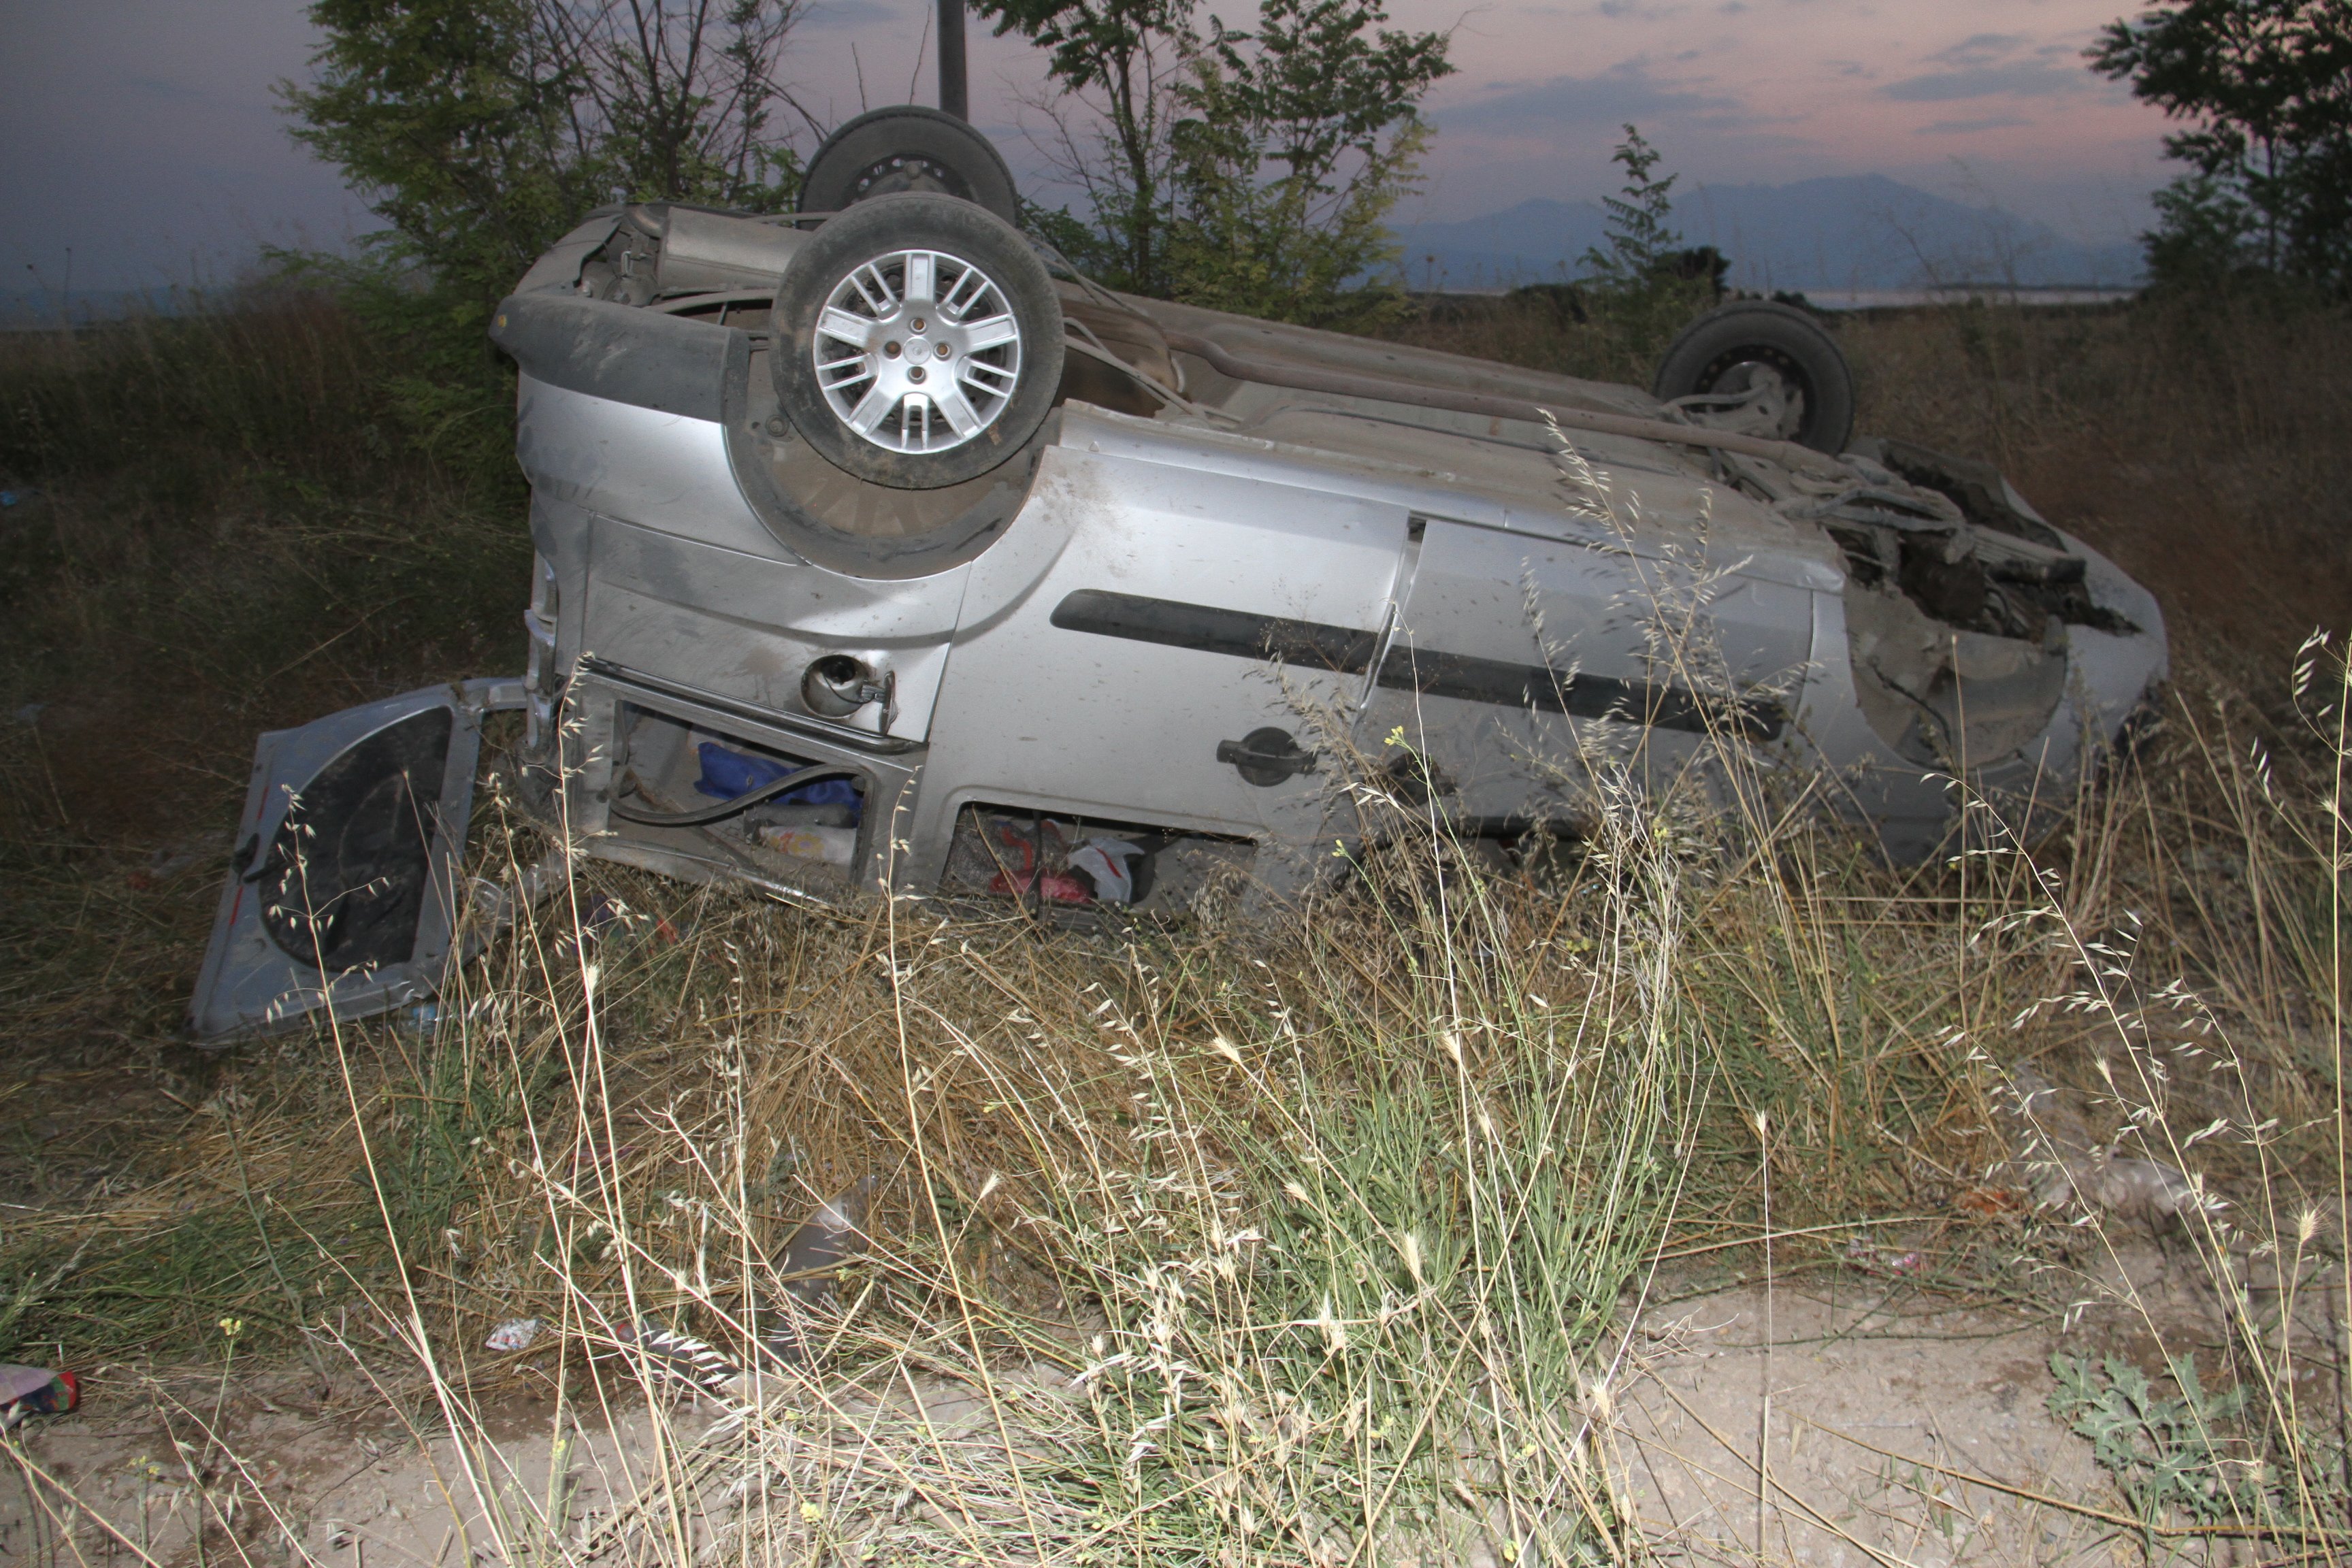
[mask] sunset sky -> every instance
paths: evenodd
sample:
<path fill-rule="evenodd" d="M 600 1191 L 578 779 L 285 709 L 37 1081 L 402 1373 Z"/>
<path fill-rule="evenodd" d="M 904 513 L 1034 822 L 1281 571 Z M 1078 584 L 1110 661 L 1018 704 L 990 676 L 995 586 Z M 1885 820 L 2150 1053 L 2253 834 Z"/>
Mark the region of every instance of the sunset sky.
<path fill-rule="evenodd" d="M 2079 53 L 2102 25 L 2130 7 L 2112 0 L 1391 0 L 1396 26 L 1453 30 L 1458 69 L 1428 105 L 1438 128 L 1423 190 L 1400 219 L 1471 217 L 1530 197 L 1591 198 L 1614 186 L 1607 155 L 1623 121 L 1637 122 L 1685 184 L 1787 183 L 1825 174 L 1880 173 L 1974 205 L 1999 204 L 2085 241 L 2126 238 L 2146 224 L 2146 193 L 2163 181 L 2162 118 L 2084 68 Z M 0 289 L 65 286 L 69 246 L 74 289 L 142 287 L 228 278 L 264 244 L 337 245 L 376 226 L 334 174 L 288 142 L 270 85 L 304 75 L 314 43 L 300 0 L 11 0 L 0 9 L 0 51 L 10 82 L 0 106 L 6 153 Z M 796 33 L 787 75 L 799 98 L 827 122 L 891 101 L 934 101 L 931 63 L 915 70 L 929 0 L 815 0 Z M 1019 100 L 1040 89 L 1035 51 L 972 28 L 972 110 L 1020 174 L 1036 171 Z"/>

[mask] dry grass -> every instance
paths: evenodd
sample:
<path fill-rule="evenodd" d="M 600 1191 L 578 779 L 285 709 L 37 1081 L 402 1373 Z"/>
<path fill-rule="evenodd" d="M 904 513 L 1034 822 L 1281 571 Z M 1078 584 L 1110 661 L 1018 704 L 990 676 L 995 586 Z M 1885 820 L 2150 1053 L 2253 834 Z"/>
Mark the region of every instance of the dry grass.
<path fill-rule="evenodd" d="M 2345 1521 L 2339 1349 L 2311 1324 L 2343 1308 L 2341 658 L 2318 648 L 2291 689 L 2289 608 L 2251 612 L 2208 573 L 2157 551 L 2229 492 L 2263 513 L 2225 553 L 2293 605 L 2333 605 L 2347 585 L 2319 452 L 2348 417 L 2325 363 L 2336 319 L 2205 338 L 2168 319 L 1955 312 L 1848 323 L 1874 428 L 2005 460 L 2027 493 L 2165 590 L 2189 631 L 2168 725 L 2138 763 L 2088 789 L 2058 835 L 2019 847 L 1980 805 L 1982 853 L 1906 876 L 1826 828 L 1771 820 L 1760 792 L 1728 826 L 1626 798 L 1595 801 L 1595 854 L 1561 881 L 1502 879 L 1424 833 L 1283 925 L 1054 932 L 1015 917 L 890 905 L 826 915 L 581 864 L 557 900 L 467 968 L 434 1028 L 349 1027 L 200 1061 L 173 1057 L 87 955 L 94 936 L 145 986 L 181 986 L 200 897 L 142 934 L 87 868 L 57 868 L 46 900 L 84 889 L 74 944 L 7 934 L 36 960 L 0 998 L 9 1026 L 47 1042 L 50 1074 L 100 1069 L 146 1095 L 136 1153 L 70 1127 L 15 1152 L 13 1184 L 40 1210 L 0 1250 L 5 1344 L 174 1354 L 235 1316 L 249 1354 L 355 1354 L 380 1373 L 404 1359 L 421 1429 L 440 1431 L 497 1519 L 491 1550 L 510 1563 L 789 1561 L 1305 1563 L 1638 1556 L 1596 1447 L 1622 1377 L 1627 1305 L 1679 1257 L 1736 1263 L 1771 1221 L 1782 1278 L 1838 1270 L 1854 1222 L 1902 1220 L 1934 1289 L 2059 1314 L 2087 1300 L 2249 1398 L 2188 1422 L 2237 1463 L 2209 1517 L 2275 1555 L 2331 1547 Z M 635 1512 L 587 1526 L 543 1478 L 502 1478 L 494 1414 L 510 1390 L 557 1385 L 571 1420 L 662 1376 L 634 1341 L 641 1321 L 688 1330 L 759 1372 L 710 1435 L 668 1436 Z M 2192 1173 L 2231 1204 L 2166 1222 L 2227 1313 L 2202 1343 L 2099 1268 L 2137 1223 L 2097 1209 L 2030 1210 L 2006 1093 L 2022 1066 L 2084 1090 L 2102 1143 Z M 813 1207 L 860 1191 L 868 1243 L 799 1334 L 822 1346 L 814 1366 L 760 1350 L 796 1309 L 777 1256 Z M 477 1350 L 492 1323 L 530 1315 L 558 1338 L 503 1359 Z M 2201 384 L 2238 387 L 2225 418 L 2159 370 L 2196 348 Z M 521 830 L 488 835 L 486 875 L 537 857 Z M 2199 1517 L 2186 1494 L 2145 1493 L 2152 1525 Z M 26 820 L 41 792 L 21 746 L 9 782 Z M 189 748 L 233 775 L 243 734 Z M 57 616 L 91 594 L 58 574 Z"/>

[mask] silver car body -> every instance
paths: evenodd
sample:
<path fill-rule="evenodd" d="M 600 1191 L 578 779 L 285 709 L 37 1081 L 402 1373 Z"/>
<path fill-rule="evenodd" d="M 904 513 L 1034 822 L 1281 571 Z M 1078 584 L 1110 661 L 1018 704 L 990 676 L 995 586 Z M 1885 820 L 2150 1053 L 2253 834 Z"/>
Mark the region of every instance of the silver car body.
<path fill-rule="evenodd" d="M 770 389 L 762 295 L 805 239 L 787 224 L 677 209 L 600 214 L 549 252 L 500 310 L 493 335 L 521 367 L 518 453 L 531 485 L 536 564 L 524 703 L 544 810 L 584 852 L 681 877 L 742 879 L 796 899 L 940 891 L 972 822 L 1051 820 L 1213 846 L 1264 900 L 1296 894 L 1362 841 L 1361 770 L 1403 760 L 1465 832 L 1507 833 L 1575 822 L 1599 767 L 1637 783 L 1706 771 L 1731 747 L 1778 777 L 1814 780 L 1896 858 L 1918 858 L 1952 841 L 1957 772 L 1994 800 L 2061 795 L 2124 731 L 2167 667 L 2162 616 L 2151 596 L 2091 548 L 2051 528 L 2005 483 L 1975 508 L 1900 474 L 1891 448 L 1801 464 L 1575 424 L 1658 430 L 1686 416 L 1636 390 L 1066 287 L 1074 350 L 1063 403 L 1024 452 L 982 479 L 942 491 L 898 492 L 849 479 L 796 441 Z M 698 747 L 850 769 L 862 799 L 854 841 L 759 843 L 740 820 L 668 826 L 627 819 L 614 802 L 691 806 Z M 839 655 L 872 680 L 852 711 L 812 701 L 812 665 Z M 1384 396 L 1309 391 L 1224 374 L 1218 363 L 1290 367 Z M 270 1007 L 203 1011 L 199 1031 L 260 1022 Z M 1938 618 L 1919 583 L 1974 605 L 1967 621 Z M 1431 405 L 1507 398 L 1519 418 Z"/>

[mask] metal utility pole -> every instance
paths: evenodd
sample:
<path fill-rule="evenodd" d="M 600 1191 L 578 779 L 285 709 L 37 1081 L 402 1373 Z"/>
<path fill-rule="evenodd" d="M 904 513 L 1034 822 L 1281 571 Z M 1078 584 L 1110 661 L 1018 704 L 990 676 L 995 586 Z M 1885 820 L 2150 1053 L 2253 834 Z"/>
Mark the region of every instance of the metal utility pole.
<path fill-rule="evenodd" d="M 969 120 L 963 0 L 938 0 L 939 105 L 941 110 L 960 120 Z"/>

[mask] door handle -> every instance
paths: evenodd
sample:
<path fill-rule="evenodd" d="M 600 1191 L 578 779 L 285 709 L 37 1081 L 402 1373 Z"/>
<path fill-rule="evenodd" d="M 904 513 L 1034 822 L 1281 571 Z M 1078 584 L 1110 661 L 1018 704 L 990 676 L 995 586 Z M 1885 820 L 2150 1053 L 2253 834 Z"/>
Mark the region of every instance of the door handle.
<path fill-rule="evenodd" d="M 1256 729 L 1240 741 L 1221 741 L 1215 749 L 1216 761 L 1234 765 L 1244 781 L 1258 787 L 1269 787 L 1284 782 L 1297 774 L 1317 772 L 1320 761 L 1317 753 L 1301 750 L 1291 733 L 1274 726 Z"/>

